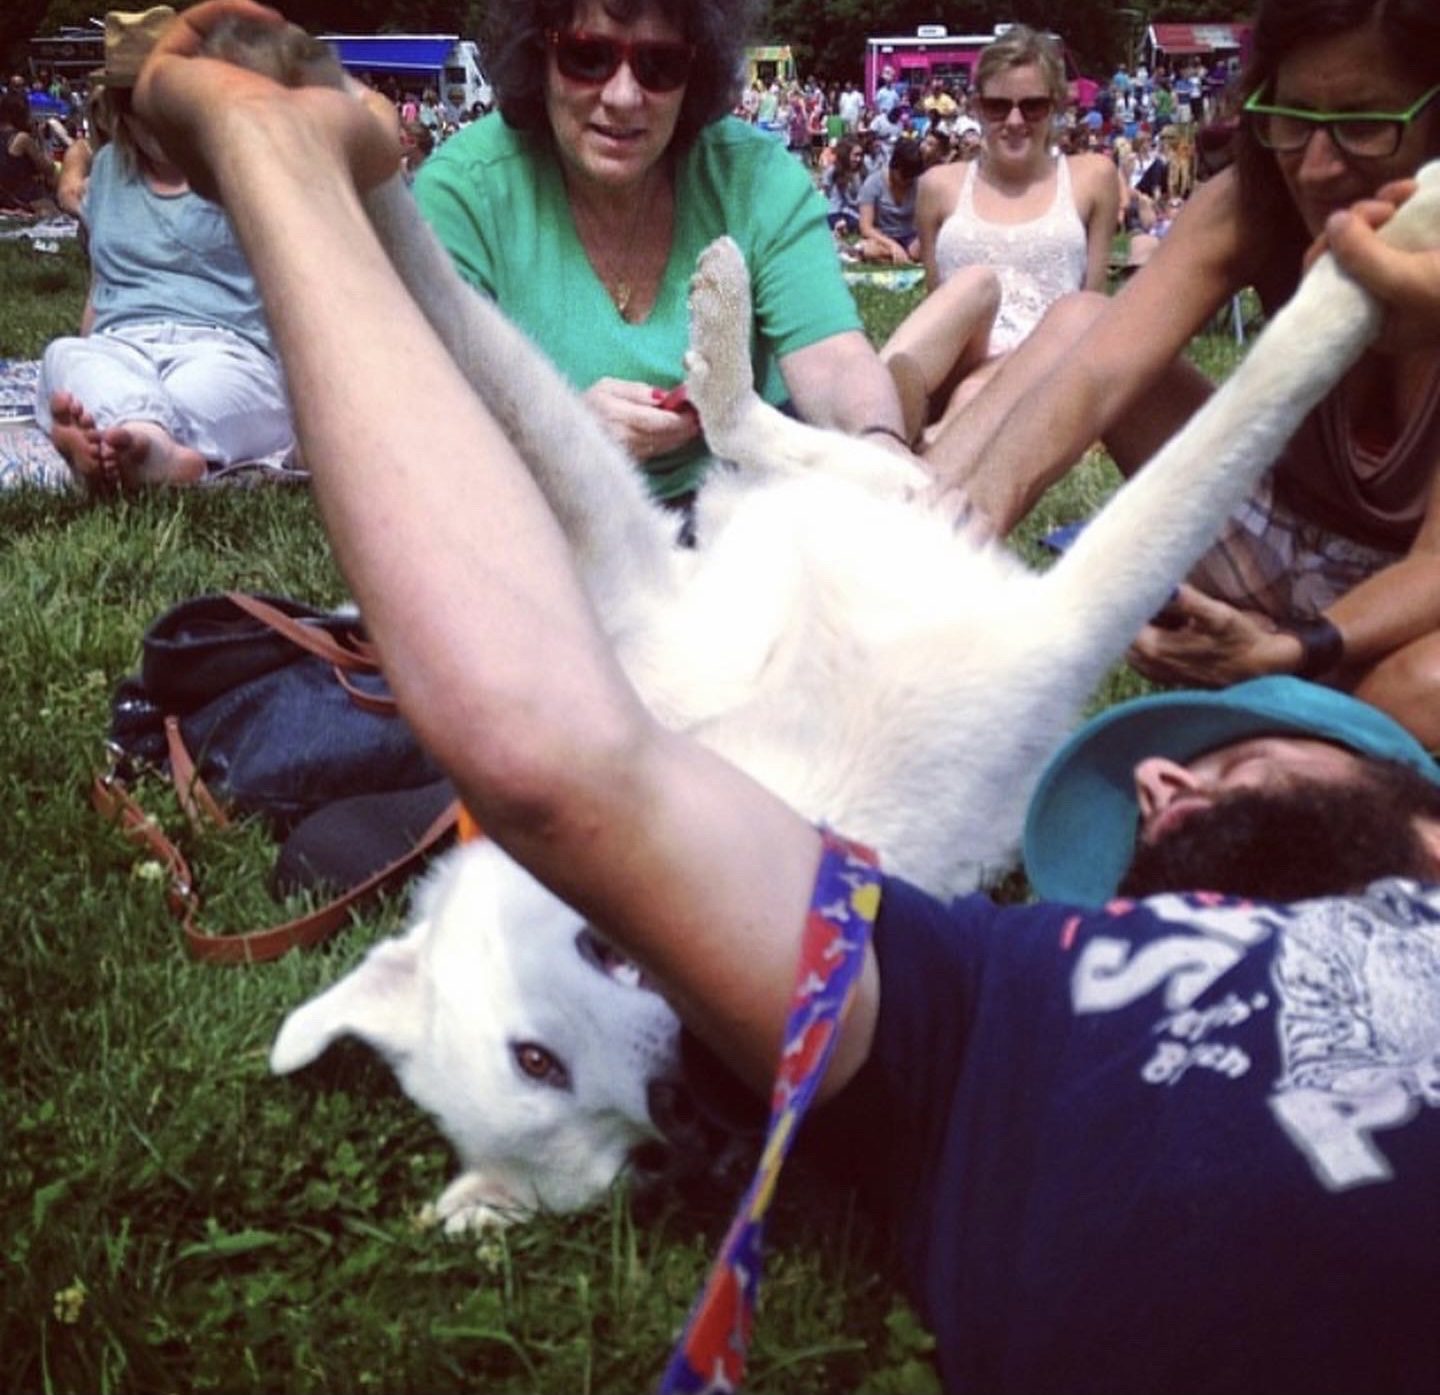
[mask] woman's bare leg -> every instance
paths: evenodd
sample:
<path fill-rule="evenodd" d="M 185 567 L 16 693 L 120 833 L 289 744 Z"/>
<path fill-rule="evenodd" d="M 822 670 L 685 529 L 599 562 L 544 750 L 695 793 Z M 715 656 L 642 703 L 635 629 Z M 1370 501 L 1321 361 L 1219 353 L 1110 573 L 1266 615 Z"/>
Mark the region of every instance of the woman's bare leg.
<path fill-rule="evenodd" d="M 1015 351 L 1008 355 L 982 392 L 929 443 L 925 456 L 941 490 L 963 496 L 967 507 L 988 519 L 997 533 L 1009 533 L 1053 479 L 1048 477 L 1012 479 L 986 467 L 991 443 L 1010 413 L 1025 401 L 1042 401 L 1046 381 L 1103 311 L 1109 300 L 1100 294 L 1082 292 L 1058 300 L 1038 326 Z"/>
<path fill-rule="evenodd" d="M 1179 430 L 1213 393 L 1214 385 L 1188 359 L 1180 358 L 1170 365 L 1158 381 L 1124 416 L 1105 431 L 1103 441 L 1119 469 L 1127 478 L 1138 470 Z"/>
<path fill-rule="evenodd" d="M 990 331 L 1001 300 L 998 278 L 991 269 L 979 266 L 961 269 L 930 294 L 899 325 L 880 352 L 880 359 L 894 375 L 905 411 L 907 437 L 913 441 L 934 414 L 937 403 L 943 411 L 959 381 L 986 359 Z M 923 405 L 923 417 L 916 410 Z"/>
<path fill-rule="evenodd" d="M 1413 733 L 1421 743 L 1431 750 L 1440 749 L 1440 632 L 1432 632 L 1392 652 L 1362 675 L 1352 689 L 1354 695 L 1385 711 Z"/>
<path fill-rule="evenodd" d="M 924 458 L 934 441 L 938 440 L 954 419 L 967 409 L 1001 368 L 1007 355 L 996 355 L 987 359 L 972 371 L 965 373 L 954 386 L 939 416 L 922 432 L 919 453 Z"/>

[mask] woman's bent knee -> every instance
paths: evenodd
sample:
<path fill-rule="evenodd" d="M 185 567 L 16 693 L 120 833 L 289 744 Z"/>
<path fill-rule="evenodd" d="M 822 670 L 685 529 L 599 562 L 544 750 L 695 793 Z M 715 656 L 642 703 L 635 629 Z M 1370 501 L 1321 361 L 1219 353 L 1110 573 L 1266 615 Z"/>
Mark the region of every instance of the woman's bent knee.
<path fill-rule="evenodd" d="M 1440 631 L 1424 636 L 1391 653 L 1362 674 L 1352 689 L 1354 695 L 1386 712 L 1408 729 L 1429 749 L 1440 749 Z"/>
<path fill-rule="evenodd" d="M 968 305 L 988 308 L 992 314 L 999 309 L 1001 295 L 1001 285 L 999 276 L 994 268 L 988 266 L 974 265 L 959 269 L 931 293 L 932 298 L 945 302 L 963 302 Z"/>

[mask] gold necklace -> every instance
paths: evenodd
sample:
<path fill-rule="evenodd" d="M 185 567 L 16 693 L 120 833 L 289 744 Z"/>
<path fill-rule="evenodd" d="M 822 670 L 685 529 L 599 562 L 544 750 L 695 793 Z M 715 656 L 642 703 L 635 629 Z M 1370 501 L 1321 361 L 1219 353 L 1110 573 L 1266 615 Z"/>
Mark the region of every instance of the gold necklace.
<path fill-rule="evenodd" d="M 629 311 L 636 290 L 631 273 L 639 251 L 637 242 L 641 221 L 647 211 L 647 201 L 643 194 L 636 199 L 619 269 L 607 257 L 601 255 L 599 229 L 589 206 L 571 201 L 572 216 L 580 209 L 584 213 L 575 219 L 583 248 L 597 276 L 621 318 L 628 323 L 632 323 Z M 586 245 L 581 223 L 587 226 L 594 241 L 594 248 Z"/>
<path fill-rule="evenodd" d="M 628 308 L 633 294 L 633 288 L 626 276 L 622 275 L 606 283 L 606 288 L 621 318 L 629 322 Z"/>

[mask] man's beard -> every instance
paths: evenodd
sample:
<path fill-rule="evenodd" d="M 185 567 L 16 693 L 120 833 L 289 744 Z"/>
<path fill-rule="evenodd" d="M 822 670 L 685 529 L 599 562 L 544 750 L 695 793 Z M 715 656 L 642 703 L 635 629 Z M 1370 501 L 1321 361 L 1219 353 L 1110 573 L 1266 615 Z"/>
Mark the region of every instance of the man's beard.
<path fill-rule="evenodd" d="M 1358 892 L 1376 879 L 1392 875 L 1434 881 L 1437 869 L 1414 823 L 1415 806 L 1368 781 L 1352 784 L 1309 782 L 1284 789 L 1229 792 L 1191 815 L 1152 845 L 1141 843 L 1116 894 L 1134 899 L 1165 891 L 1208 891 L 1255 899 L 1285 902 Z"/>

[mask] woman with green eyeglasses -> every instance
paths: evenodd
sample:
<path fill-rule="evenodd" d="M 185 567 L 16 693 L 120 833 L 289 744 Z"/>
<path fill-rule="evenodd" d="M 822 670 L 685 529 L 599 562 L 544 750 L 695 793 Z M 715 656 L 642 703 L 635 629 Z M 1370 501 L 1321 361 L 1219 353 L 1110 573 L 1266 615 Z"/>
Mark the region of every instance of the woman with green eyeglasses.
<path fill-rule="evenodd" d="M 1295 290 L 1307 249 L 1332 217 L 1440 154 L 1440 5 L 1433 0 L 1262 0 L 1256 18 L 1234 166 L 1200 187 L 1144 269 L 1113 299 L 1084 295 L 1061 302 L 927 456 L 944 481 L 1006 532 L 1098 437 L 1125 471 L 1138 469 L 1207 397 L 1211 386 L 1182 356 L 1186 345 L 1240 289 L 1252 285 L 1272 312 Z M 1430 745 L 1440 745 L 1440 505 L 1433 482 L 1440 467 L 1440 349 L 1372 350 L 1303 424 L 1257 495 L 1243 506 L 1160 625 L 1142 631 L 1131 656 L 1138 669 L 1157 680 L 1217 686 L 1268 673 L 1296 672 L 1338 684 L 1387 709 Z"/>
<path fill-rule="evenodd" d="M 729 116 L 752 8 L 749 0 L 495 0 L 487 8 L 489 62 L 499 111 L 471 126 L 428 159 L 415 182 L 416 199 L 465 278 L 493 299 L 548 352 L 614 435 L 643 464 L 656 497 L 679 505 L 690 498 L 710 460 L 695 415 L 675 401 L 688 336 L 687 289 L 700 250 L 724 232 L 736 239 L 751 271 L 756 332 L 756 388 L 773 403 L 789 400 L 804 419 L 888 442 L 901 433 L 896 390 L 867 340 L 841 273 L 820 197 L 806 169 L 778 140 Z"/>

